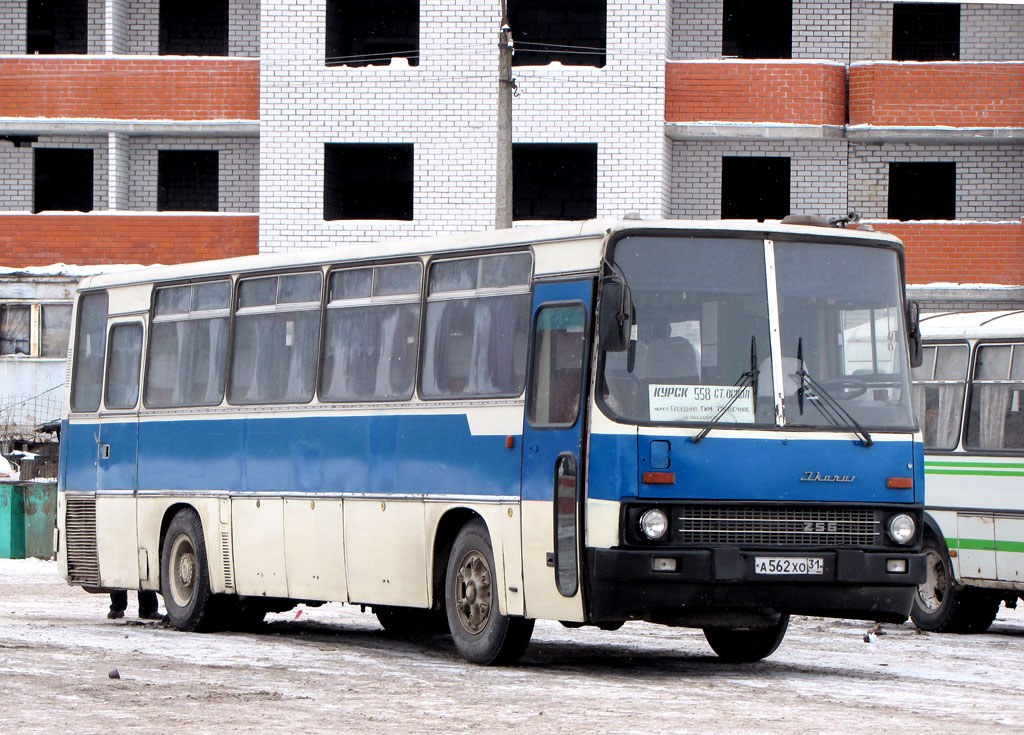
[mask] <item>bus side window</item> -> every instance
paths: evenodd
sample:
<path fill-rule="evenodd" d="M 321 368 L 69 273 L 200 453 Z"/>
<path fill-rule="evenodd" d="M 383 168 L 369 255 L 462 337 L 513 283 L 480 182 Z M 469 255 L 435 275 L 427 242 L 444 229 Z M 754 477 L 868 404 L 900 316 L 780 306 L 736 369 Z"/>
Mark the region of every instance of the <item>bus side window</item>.
<path fill-rule="evenodd" d="M 981 450 L 1024 450 L 1024 344 L 1005 345 L 983 345 L 978 348 L 974 376 L 972 383 L 967 438 L 967 448 Z"/>
<path fill-rule="evenodd" d="M 230 281 L 221 280 L 188 285 L 157 288 L 155 306 L 150 334 L 144 394 L 145 405 L 150 408 L 166 408 L 192 406 L 211 406 L 220 404 L 224 394 L 230 296 Z"/>
<path fill-rule="evenodd" d="M 74 366 L 71 395 L 71 407 L 73 411 L 93 412 L 99 409 L 105 356 L 106 324 L 108 305 L 108 298 L 105 291 L 89 293 L 82 296 L 79 303 L 78 324 L 75 340 Z"/>
<path fill-rule="evenodd" d="M 248 279 L 240 282 L 238 309 L 236 313 L 231 375 L 228 391 L 228 401 L 233 404 L 286 403 L 306 403 L 313 399 L 319 341 L 322 273 L 315 272 Z"/>
<path fill-rule="evenodd" d="M 969 347 L 965 344 L 927 345 L 923 350 L 924 359 L 921 366 L 913 369 L 912 395 L 914 410 L 923 431 L 925 448 L 937 450 L 951 450 L 956 448 L 959 440 L 969 355 Z"/>
<path fill-rule="evenodd" d="M 324 355 L 320 388 L 321 401 L 406 400 L 412 398 L 418 345 L 422 267 L 418 262 L 334 271 L 330 276 L 328 302 L 325 323 Z"/>
<path fill-rule="evenodd" d="M 520 396 L 525 385 L 527 347 L 531 304 L 530 287 L 532 257 L 528 252 L 435 262 L 430 271 L 420 393 L 425 398 Z"/>
<path fill-rule="evenodd" d="M 139 394 L 139 382 L 143 332 L 141 324 L 136 323 L 114 325 L 110 331 L 110 344 L 104 402 L 106 409 L 131 409 L 136 406 Z"/>

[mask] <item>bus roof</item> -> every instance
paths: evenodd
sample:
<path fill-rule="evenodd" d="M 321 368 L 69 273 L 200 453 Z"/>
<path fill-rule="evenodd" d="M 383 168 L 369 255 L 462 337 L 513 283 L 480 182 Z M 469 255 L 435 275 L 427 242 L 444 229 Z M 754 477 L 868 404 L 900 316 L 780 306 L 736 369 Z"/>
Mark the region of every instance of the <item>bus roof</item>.
<path fill-rule="evenodd" d="M 1017 337 L 1024 335 L 1024 310 L 1006 311 L 946 312 L 922 315 L 920 323 L 922 335 L 926 340 L 979 338 L 983 339 Z"/>
<path fill-rule="evenodd" d="M 162 281 L 178 280 L 235 273 L 319 265 L 327 263 L 365 261 L 416 255 L 429 255 L 451 251 L 482 250 L 530 244 L 542 246 L 563 241 L 591 239 L 600 242 L 606 235 L 631 230 L 668 230 L 740 233 L 762 233 L 767 237 L 783 234 L 832 239 L 855 239 L 882 246 L 894 247 L 902 251 L 902 242 L 893 235 L 865 230 L 784 224 L 778 221 L 732 220 L 673 220 L 596 219 L 424 238 L 406 238 L 368 243 L 364 242 L 321 248 L 304 248 L 217 260 L 199 261 L 174 265 L 154 265 L 132 270 L 88 276 L 79 283 L 79 290 Z M 571 271 L 598 270 L 602 252 L 596 250 L 591 262 L 574 262 Z"/>

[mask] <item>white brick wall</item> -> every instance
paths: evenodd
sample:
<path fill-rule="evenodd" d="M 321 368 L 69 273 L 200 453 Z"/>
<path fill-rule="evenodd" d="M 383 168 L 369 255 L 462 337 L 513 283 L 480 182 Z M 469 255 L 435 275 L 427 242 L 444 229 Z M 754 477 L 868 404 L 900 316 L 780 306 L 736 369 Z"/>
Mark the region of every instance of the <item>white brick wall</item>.
<path fill-rule="evenodd" d="M 40 136 L 38 142 L 30 146 L 26 145 L 16 148 L 8 142 L 0 142 L 0 211 L 12 211 L 31 212 L 33 204 L 33 148 L 93 148 L 93 210 L 106 209 L 108 200 L 107 181 L 108 156 L 106 136 Z"/>
<path fill-rule="evenodd" d="M 670 31 L 670 59 L 690 59 L 719 58 L 722 54 L 722 0 L 671 0 Z"/>
<path fill-rule="evenodd" d="M 970 220 L 1017 220 L 1024 216 L 1024 147 L 980 146 L 929 146 L 909 144 L 888 144 L 884 145 L 850 145 L 849 165 L 851 206 L 866 218 L 883 218 L 887 217 L 889 163 L 906 161 L 923 162 L 956 162 L 956 218 Z"/>
<path fill-rule="evenodd" d="M 892 59 L 892 3 L 869 0 L 852 0 L 851 8 L 850 61 Z"/>
<path fill-rule="evenodd" d="M 482 0 L 421 0 L 419 67 L 324 67 L 324 0 L 298 6 L 283 0 L 266 0 L 261 7 L 261 251 L 399 236 L 486 229 L 494 226 L 497 48 L 500 4 Z M 612 0 L 608 5 L 608 63 L 604 69 L 573 67 L 513 68 L 522 92 L 514 101 L 514 142 L 596 143 L 598 147 L 598 215 L 620 215 L 633 210 L 650 217 L 662 214 L 664 181 L 664 51 L 665 5 L 633 0 Z M 323 221 L 323 147 L 325 142 L 414 143 L 414 221 Z"/>
<path fill-rule="evenodd" d="M 112 54 L 121 54 L 126 53 L 129 41 L 127 34 L 129 18 L 129 0 L 106 0 L 105 18 L 106 22 L 105 53 Z"/>
<path fill-rule="evenodd" d="M 130 143 L 130 195 L 128 199 L 128 209 L 139 211 L 153 211 L 157 210 L 158 162 L 158 150 L 217 150 L 219 171 L 219 199 L 218 212 L 256 212 L 259 204 L 259 141 L 255 138 L 195 138 L 179 137 L 133 137 Z"/>
<path fill-rule="evenodd" d="M 105 0 L 89 0 L 87 10 L 87 46 L 89 54 L 101 54 L 106 53 L 106 22 L 107 12 Z"/>
<path fill-rule="evenodd" d="M 723 156 L 779 157 L 788 156 L 791 160 L 790 202 L 791 214 L 839 215 L 847 211 L 847 182 L 845 166 L 845 141 L 789 142 L 742 142 L 734 141 L 717 143 L 674 141 L 673 148 L 670 216 L 677 218 L 719 218 L 721 214 L 721 160 Z"/>
<path fill-rule="evenodd" d="M 260 53 L 260 0 L 232 0 L 229 6 L 229 55 L 235 57 L 258 57 Z"/>
<path fill-rule="evenodd" d="M 850 40 L 850 0 L 793 0 L 792 9 L 792 58 L 797 59 L 825 59 L 844 62 L 848 60 Z"/>
<path fill-rule="evenodd" d="M 33 158 L 32 147 L 28 145 L 15 146 L 8 142 L 0 142 L 0 211 L 10 211 L 31 212 L 33 200 L 32 184 L 33 178 Z"/>
<path fill-rule="evenodd" d="M 27 0 L 0 0 L 0 54 L 24 54 L 26 50 L 26 26 Z M 0 157 L 4 153 L 0 151 Z"/>
<path fill-rule="evenodd" d="M 963 4 L 961 8 L 961 60 L 992 61 L 1024 60 L 1024 5 L 988 4 Z"/>
<path fill-rule="evenodd" d="M 107 184 L 108 196 L 108 207 L 112 210 L 122 210 L 129 209 L 130 175 L 130 139 L 128 135 L 121 133 L 109 133 L 108 138 L 109 172 Z"/>
<path fill-rule="evenodd" d="M 137 55 L 150 54 L 157 54 L 159 49 L 159 0 L 134 0 L 127 6 L 126 25 L 123 31 L 125 40 L 124 53 Z"/>

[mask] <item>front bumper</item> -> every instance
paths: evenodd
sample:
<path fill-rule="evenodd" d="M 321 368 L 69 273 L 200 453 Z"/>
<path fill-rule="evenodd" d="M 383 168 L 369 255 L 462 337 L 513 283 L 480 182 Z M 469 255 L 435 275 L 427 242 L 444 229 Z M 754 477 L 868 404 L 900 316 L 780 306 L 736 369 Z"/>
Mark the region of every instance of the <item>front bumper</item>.
<path fill-rule="evenodd" d="M 588 612 L 592 622 L 638 619 L 669 623 L 703 625 L 719 613 L 728 614 L 745 611 L 761 617 L 782 613 L 871 620 L 881 622 L 903 622 L 908 616 L 917 585 L 926 579 L 926 563 L 923 554 L 901 551 L 740 549 L 726 548 L 632 550 L 614 549 L 587 549 L 589 583 Z M 818 557 L 824 560 L 821 575 L 761 575 L 754 572 L 755 556 Z M 676 571 L 653 571 L 652 559 L 676 559 Z M 906 573 L 886 572 L 887 560 L 906 560 Z"/>

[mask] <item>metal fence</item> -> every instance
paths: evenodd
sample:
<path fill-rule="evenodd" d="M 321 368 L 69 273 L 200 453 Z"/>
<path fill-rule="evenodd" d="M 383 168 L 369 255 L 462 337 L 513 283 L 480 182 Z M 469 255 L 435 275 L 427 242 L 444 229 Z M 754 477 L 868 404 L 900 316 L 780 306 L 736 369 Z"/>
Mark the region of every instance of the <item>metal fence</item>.
<path fill-rule="evenodd" d="M 60 420 L 63 394 L 63 385 L 57 385 L 40 393 L 29 396 L 6 395 L 0 397 L 0 442 L 7 443 L 14 441 L 38 442 L 53 441 L 52 432 L 42 430 L 45 424 Z"/>

